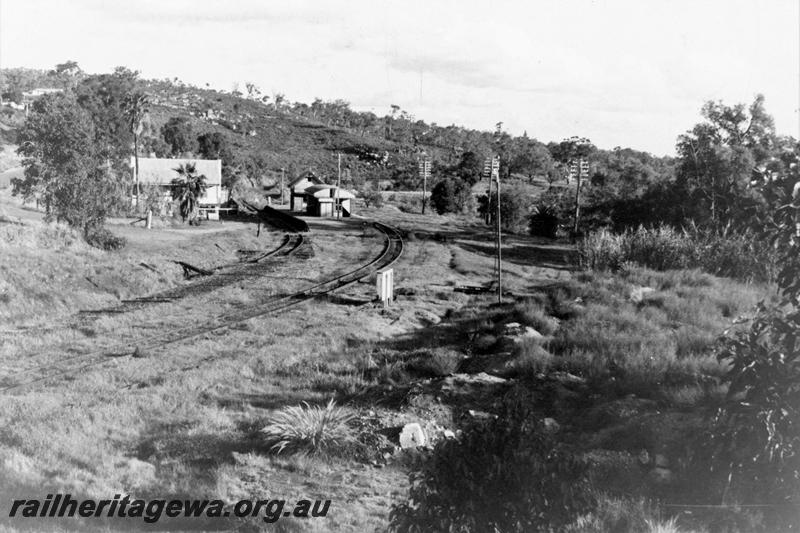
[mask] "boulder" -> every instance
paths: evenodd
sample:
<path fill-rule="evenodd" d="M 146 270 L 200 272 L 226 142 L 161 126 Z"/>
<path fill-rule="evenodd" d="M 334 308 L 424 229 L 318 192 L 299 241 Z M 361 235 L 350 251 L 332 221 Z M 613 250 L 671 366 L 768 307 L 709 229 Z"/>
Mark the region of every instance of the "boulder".
<path fill-rule="evenodd" d="M 400 445 L 402 449 L 416 448 L 425 445 L 426 441 L 426 437 L 424 431 L 419 423 L 411 423 L 405 425 L 402 429 L 399 437 Z"/>
<path fill-rule="evenodd" d="M 518 342 L 528 339 L 542 340 L 545 336 L 532 327 L 528 326 L 514 339 Z"/>
<path fill-rule="evenodd" d="M 415 312 L 415 316 L 421 321 L 426 324 L 433 325 L 437 324 L 441 322 L 441 318 L 434 313 L 423 309 L 420 309 Z"/>

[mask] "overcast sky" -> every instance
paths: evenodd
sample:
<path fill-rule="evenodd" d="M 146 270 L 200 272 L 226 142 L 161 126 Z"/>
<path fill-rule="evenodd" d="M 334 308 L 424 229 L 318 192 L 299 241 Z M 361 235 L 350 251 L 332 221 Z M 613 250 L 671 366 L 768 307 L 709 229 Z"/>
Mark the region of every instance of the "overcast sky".
<path fill-rule="evenodd" d="M 315 98 L 348 100 L 354 108 L 385 115 L 393 103 L 425 121 L 491 130 L 499 120 L 511 134 L 526 133 L 545 142 L 575 135 L 587 136 L 600 147 L 629 146 L 661 155 L 674 153 L 675 138 L 699 120 L 699 109 L 706 99 L 721 99 L 727 103 L 748 102 L 761 92 L 780 132 L 798 137 L 800 97 L 800 9 L 798 0 L 647 0 L 516 0 L 291 1 L 129 0 L 123 3 L 98 0 L 0 0 L 0 67 L 52 68 L 57 63 L 75 59 L 86 72 L 107 72 L 120 64 L 139 71 L 147 78 L 177 77 L 192 84 L 230 90 L 235 82 L 253 81 L 265 93 L 283 92 L 290 101 L 310 102 Z"/>

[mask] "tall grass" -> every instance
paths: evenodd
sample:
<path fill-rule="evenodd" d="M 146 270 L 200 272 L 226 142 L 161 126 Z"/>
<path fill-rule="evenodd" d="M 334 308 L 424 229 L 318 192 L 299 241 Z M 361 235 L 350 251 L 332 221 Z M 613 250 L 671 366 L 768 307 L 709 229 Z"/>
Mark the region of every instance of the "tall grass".
<path fill-rule="evenodd" d="M 714 231 L 692 226 L 679 230 L 664 225 L 654 228 L 640 227 L 620 233 L 614 233 L 605 228 L 587 235 L 579 244 L 579 257 L 583 267 L 594 270 L 619 270 L 631 263 L 657 270 L 700 268 L 712 274 L 748 281 L 768 281 L 774 278 L 775 263 L 769 248 L 752 233 L 736 233 L 729 227 Z"/>

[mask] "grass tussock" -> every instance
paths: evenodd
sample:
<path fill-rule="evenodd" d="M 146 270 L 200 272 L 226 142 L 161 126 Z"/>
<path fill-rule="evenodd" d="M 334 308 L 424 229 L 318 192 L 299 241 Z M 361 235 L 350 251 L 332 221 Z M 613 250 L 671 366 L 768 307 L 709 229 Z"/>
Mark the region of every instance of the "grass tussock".
<path fill-rule="evenodd" d="M 285 407 L 274 413 L 267 419 L 266 425 L 261 431 L 271 450 L 279 454 L 285 451 L 291 453 L 318 454 L 334 452 L 354 443 L 354 437 L 348 424 L 353 418 L 353 414 L 347 410 L 337 406 L 331 399 L 325 407 L 311 406 L 304 401 L 302 405 Z"/>

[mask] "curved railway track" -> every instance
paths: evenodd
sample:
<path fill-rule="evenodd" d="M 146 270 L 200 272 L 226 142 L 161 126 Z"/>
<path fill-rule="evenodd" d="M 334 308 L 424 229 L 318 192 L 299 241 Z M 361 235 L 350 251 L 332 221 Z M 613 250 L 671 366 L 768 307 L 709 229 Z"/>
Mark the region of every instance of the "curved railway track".
<path fill-rule="evenodd" d="M 248 308 L 220 315 L 204 323 L 181 328 L 172 329 L 166 332 L 143 337 L 134 341 L 121 342 L 95 351 L 65 357 L 56 362 L 36 366 L 0 377 L 0 393 L 7 393 L 22 390 L 49 380 L 74 374 L 109 361 L 109 358 L 126 356 L 144 352 L 150 352 L 165 346 L 227 329 L 236 324 L 258 317 L 273 314 L 351 285 L 395 263 L 401 256 L 404 245 L 401 235 L 395 228 L 375 222 L 373 226 L 384 234 L 384 243 L 381 253 L 370 262 L 346 273 L 326 280 L 294 293 L 276 297 Z"/>
<path fill-rule="evenodd" d="M 276 248 L 256 257 L 237 264 L 221 266 L 213 270 L 212 275 L 200 278 L 190 284 L 139 298 L 127 300 L 123 300 L 122 304 L 108 308 L 80 311 L 83 316 L 100 314 L 121 313 L 136 309 L 148 304 L 172 301 L 189 296 L 193 296 L 206 293 L 227 286 L 245 281 L 249 278 L 257 276 L 265 269 L 261 262 L 268 258 L 285 258 L 297 252 L 306 241 L 302 234 L 287 234 L 281 244 Z"/>

